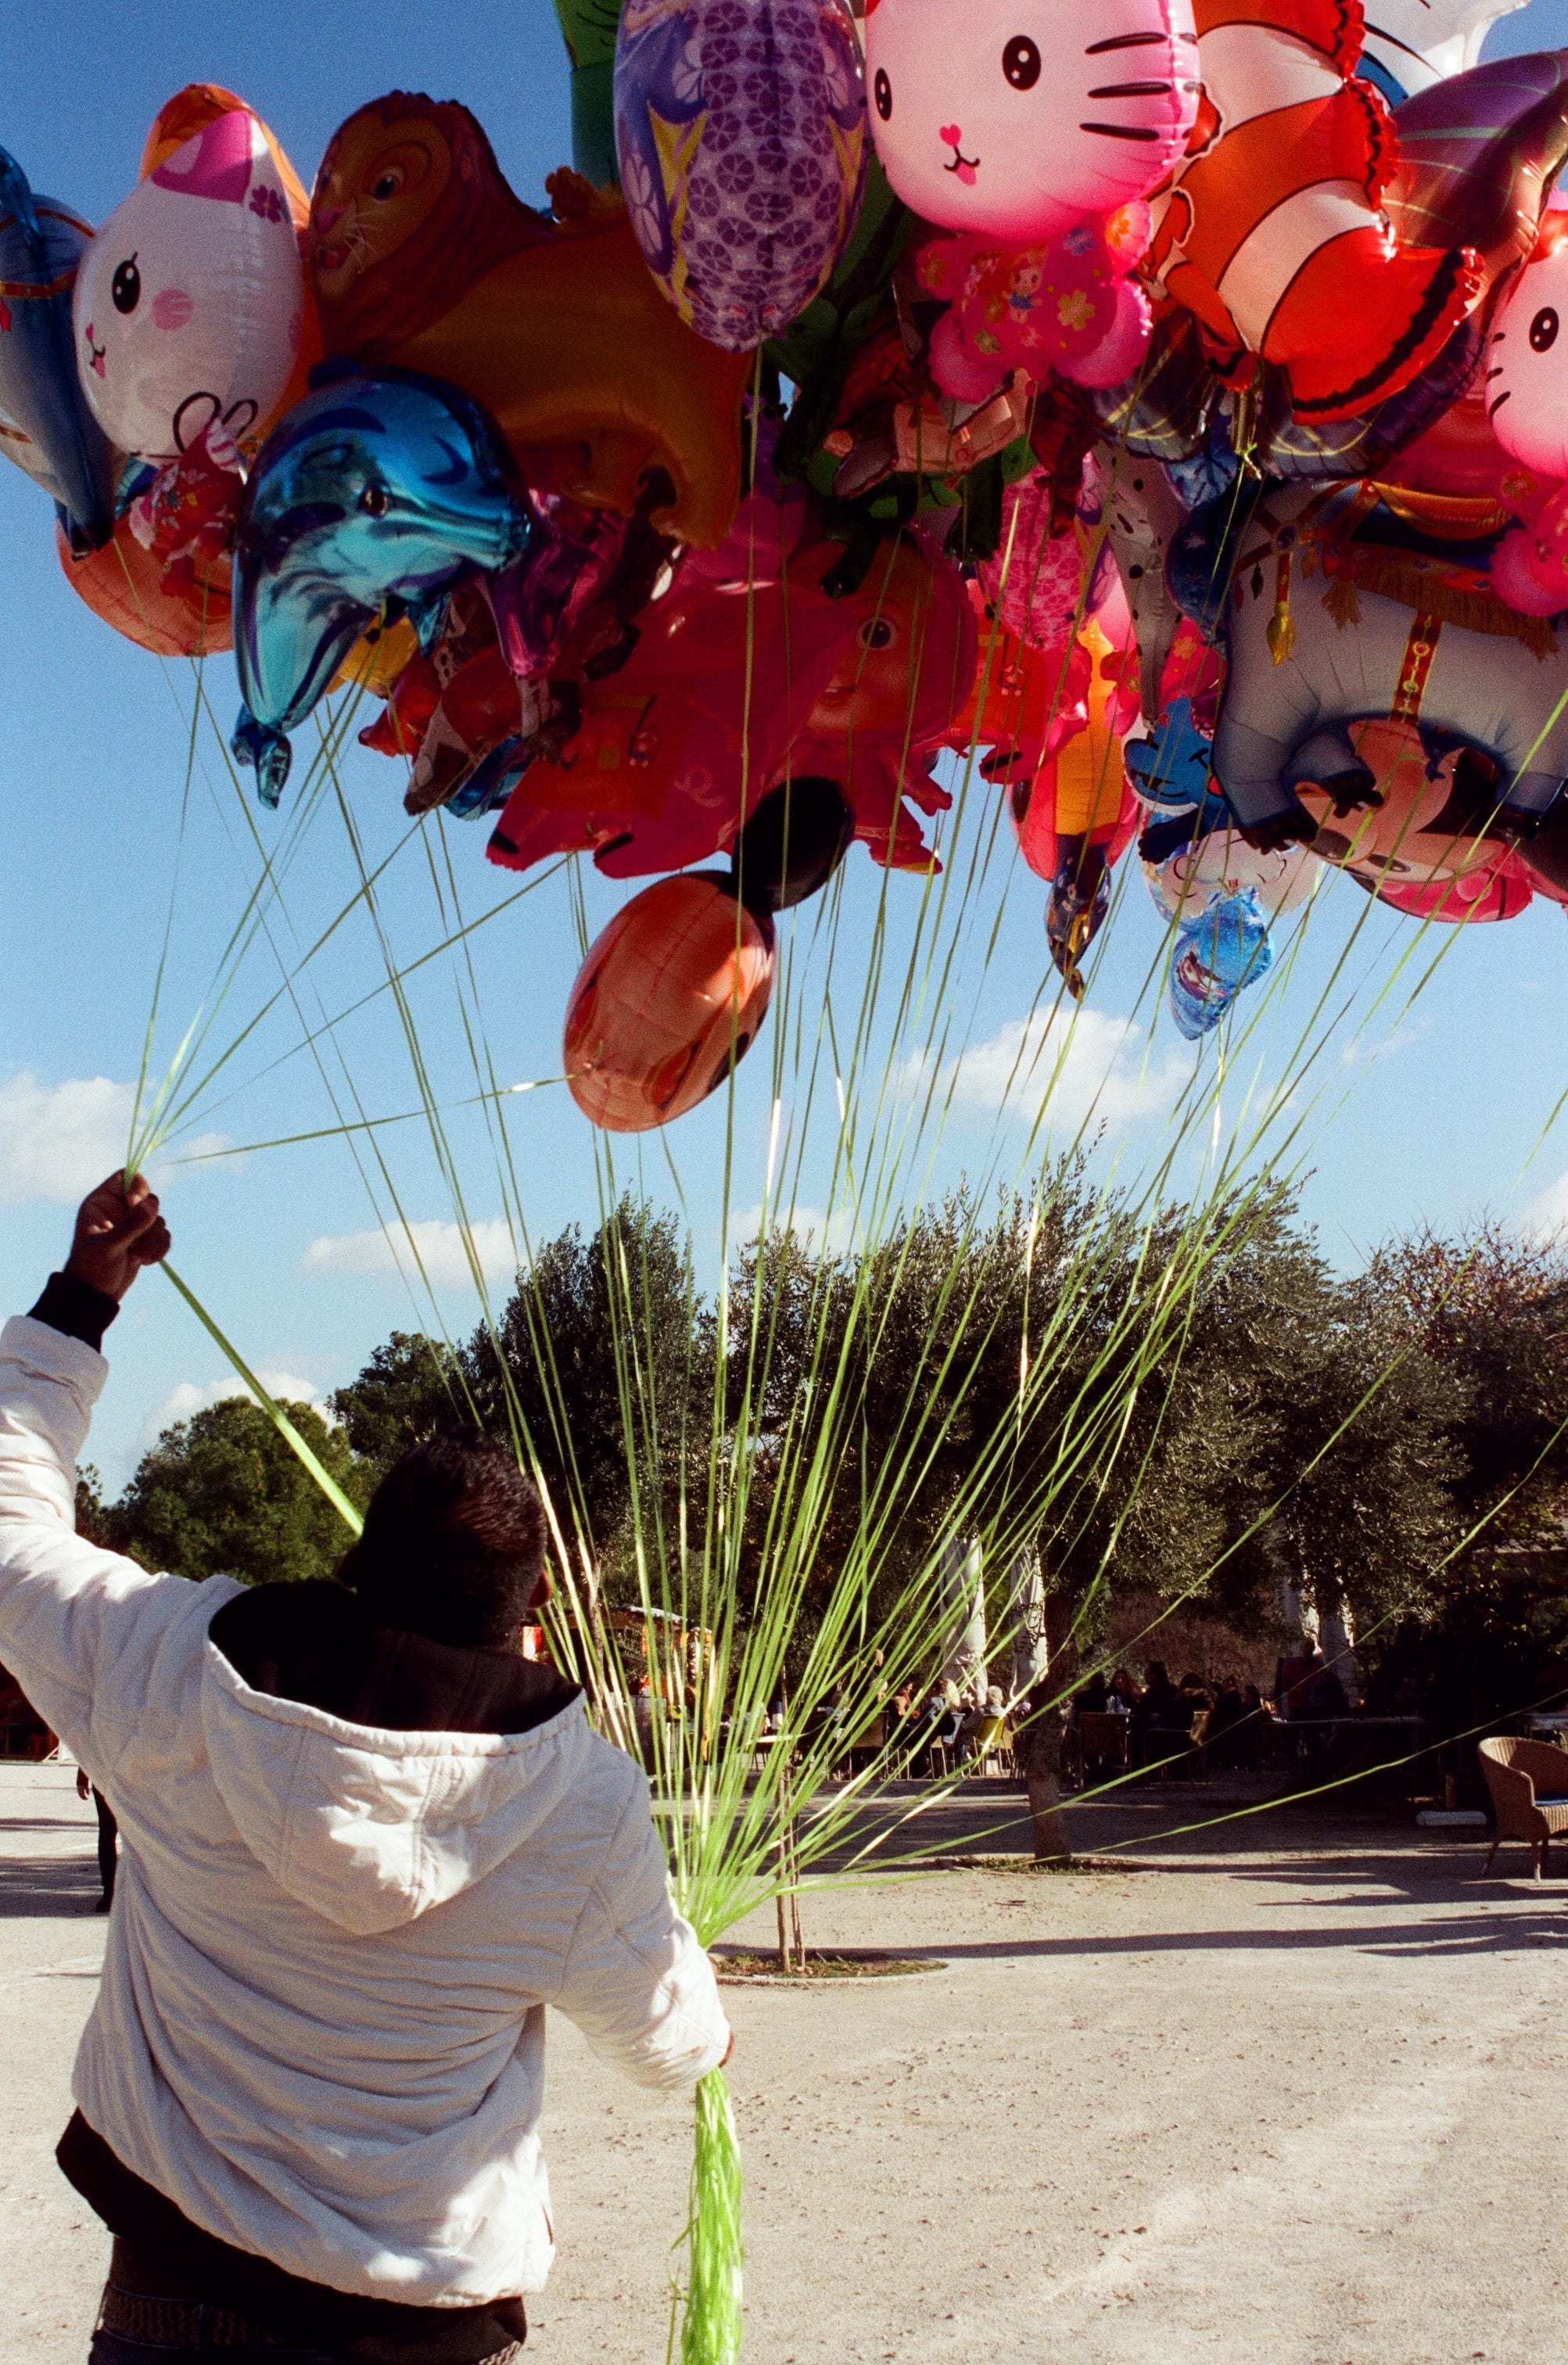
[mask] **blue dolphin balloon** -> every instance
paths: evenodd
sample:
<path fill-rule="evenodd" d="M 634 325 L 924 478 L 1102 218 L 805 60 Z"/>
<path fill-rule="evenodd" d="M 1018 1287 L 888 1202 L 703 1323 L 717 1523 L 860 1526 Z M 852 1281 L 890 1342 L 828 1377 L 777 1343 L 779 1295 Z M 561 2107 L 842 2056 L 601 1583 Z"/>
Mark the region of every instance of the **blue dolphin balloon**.
<path fill-rule="evenodd" d="M 498 570 L 521 555 L 531 534 L 531 513 L 510 484 L 499 437 L 485 413 L 459 390 L 409 373 L 367 375 L 342 366 L 290 411 L 265 444 L 248 482 L 239 520 L 234 563 L 235 649 L 244 704 L 231 743 L 240 760 L 255 766 L 263 801 L 276 805 L 291 761 L 287 733 L 309 712 L 365 628 L 377 618 L 407 613 L 427 639 L 439 622 L 445 589 L 465 570 Z"/>
<path fill-rule="evenodd" d="M 114 522 L 113 454 L 84 399 L 78 375 L 72 322 L 72 297 L 77 265 L 94 233 L 70 208 L 34 193 L 16 160 L 0 149 L 0 451 L 17 462 L 56 502 L 72 547 L 81 553 L 106 543 Z"/>

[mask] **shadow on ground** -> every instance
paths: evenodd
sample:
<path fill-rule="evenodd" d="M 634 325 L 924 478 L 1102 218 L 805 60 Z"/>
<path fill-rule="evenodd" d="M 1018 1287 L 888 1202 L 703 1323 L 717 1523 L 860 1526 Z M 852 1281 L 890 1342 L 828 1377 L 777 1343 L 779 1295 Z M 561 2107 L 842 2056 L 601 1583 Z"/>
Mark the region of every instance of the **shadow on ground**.
<path fill-rule="evenodd" d="M 89 1854 L 82 1857 L 17 1856 L 0 1861 L 0 1918 L 77 1918 L 93 1913 L 100 1892 L 95 1857 Z"/>

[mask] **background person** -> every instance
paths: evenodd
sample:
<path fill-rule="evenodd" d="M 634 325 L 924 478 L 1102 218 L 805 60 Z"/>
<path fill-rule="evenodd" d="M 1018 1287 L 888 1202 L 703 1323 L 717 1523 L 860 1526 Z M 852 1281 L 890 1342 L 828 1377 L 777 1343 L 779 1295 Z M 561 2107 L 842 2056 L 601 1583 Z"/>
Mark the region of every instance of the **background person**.
<path fill-rule="evenodd" d="M 84 1801 L 90 1796 L 95 1806 L 97 1825 L 96 1850 L 101 1892 L 95 1910 L 106 1913 L 112 1907 L 118 1860 L 118 1825 L 112 1810 L 100 1791 L 92 1784 L 85 1769 L 79 1766 L 76 1777 L 76 1795 Z"/>
<path fill-rule="evenodd" d="M 1131 1754 L 1134 1765 L 1146 1766 L 1161 1754 L 1159 1748 L 1151 1749 L 1150 1736 L 1158 1731 L 1167 1732 L 1182 1721 L 1178 1693 L 1162 1661 L 1158 1659 L 1146 1663 L 1143 1691 L 1132 1706 Z"/>
<path fill-rule="evenodd" d="M 1113 1673 L 1107 1707 L 1110 1711 L 1131 1716 L 1141 1699 L 1141 1691 L 1130 1671 L 1125 1667 L 1117 1667 Z"/>
<path fill-rule="evenodd" d="M 1305 1637 L 1293 1650 L 1279 1660 L 1275 1672 L 1274 1693 L 1278 1713 L 1288 1722 L 1299 1721 L 1306 1712 L 1306 1693 L 1318 1662 L 1318 1654 L 1310 1638 Z"/>
<path fill-rule="evenodd" d="M 1226 1673 L 1221 1679 L 1214 1698 L 1207 1732 L 1207 1745 L 1214 1762 L 1224 1770 L 1236 1770 L 1242 1761 L 1238 1732 L 1249 1713 L 1235 1674 Z"/>

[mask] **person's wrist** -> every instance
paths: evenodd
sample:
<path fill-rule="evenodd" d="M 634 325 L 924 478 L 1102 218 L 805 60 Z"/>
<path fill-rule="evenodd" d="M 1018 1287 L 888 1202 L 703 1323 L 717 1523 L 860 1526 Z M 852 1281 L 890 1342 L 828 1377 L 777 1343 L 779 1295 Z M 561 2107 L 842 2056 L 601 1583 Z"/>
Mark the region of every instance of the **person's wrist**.
<path fill-rule="evenodd" d="M 30 1317 L 101 1352 L 104 1334 L 120 1310 L 119 1300 L 75 1274 L 70 1274 L 62 1268 L 51 1275 L 30 1312 Z"/>
<path fill-rule="evenodd" d="M 129 1272 L 117 1280 L 105 1273 L 95 1260 L 83 1258 L 73 1252 L 67 1259 L 62 1270 L 66 1278 L 75 1281 L 118 1304 L 129 1287 L 130 1276 Z"/>

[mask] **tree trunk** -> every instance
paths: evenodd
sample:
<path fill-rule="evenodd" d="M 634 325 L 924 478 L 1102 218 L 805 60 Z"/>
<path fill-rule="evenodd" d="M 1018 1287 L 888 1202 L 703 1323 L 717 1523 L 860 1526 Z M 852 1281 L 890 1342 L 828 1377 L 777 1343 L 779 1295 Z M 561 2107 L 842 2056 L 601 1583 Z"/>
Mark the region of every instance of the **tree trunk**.
<path fill-rule="evenodd" d="M 1055 1687 L 1047 1680 L 1028 1696 L 1025 1704 L 1027 1721 L 1021 1724 L 1014 1737 L 1014 1753 L 1025 1783 L 1033 1828 L 1035 1861 L 1070 1863 L 1071 1855 L 1060 1791 L 1060 1754 L 1065 1726 L 1060 1706 L 1049 1705 Z"/>
<path fill-rule="evenodd" d="M 792 1968 L 790 1928 L 785 1892 L 780 1890 L 776 1899 L 778 1932 L 778 1956 L 779 1973 L 785 1977 L 790 1976 Z"/>
<path fill-rule="evenodd" d="M 791 1791 L 787 1763 L 780 1778 L 778 1803 L 781 1816 L 777 1844 L 780 1877 L 789 1886 L 781 1888 L 777 1896 L 778 1956 L 781 1975 L 789 1977 L 794 1969 L 804 1970 L 804 1956 L 797 1886 L 799 1868 L 795 1821 L 791 1810 Z M 789 1746 L 782 1734 L 775 1746 Z"/>

